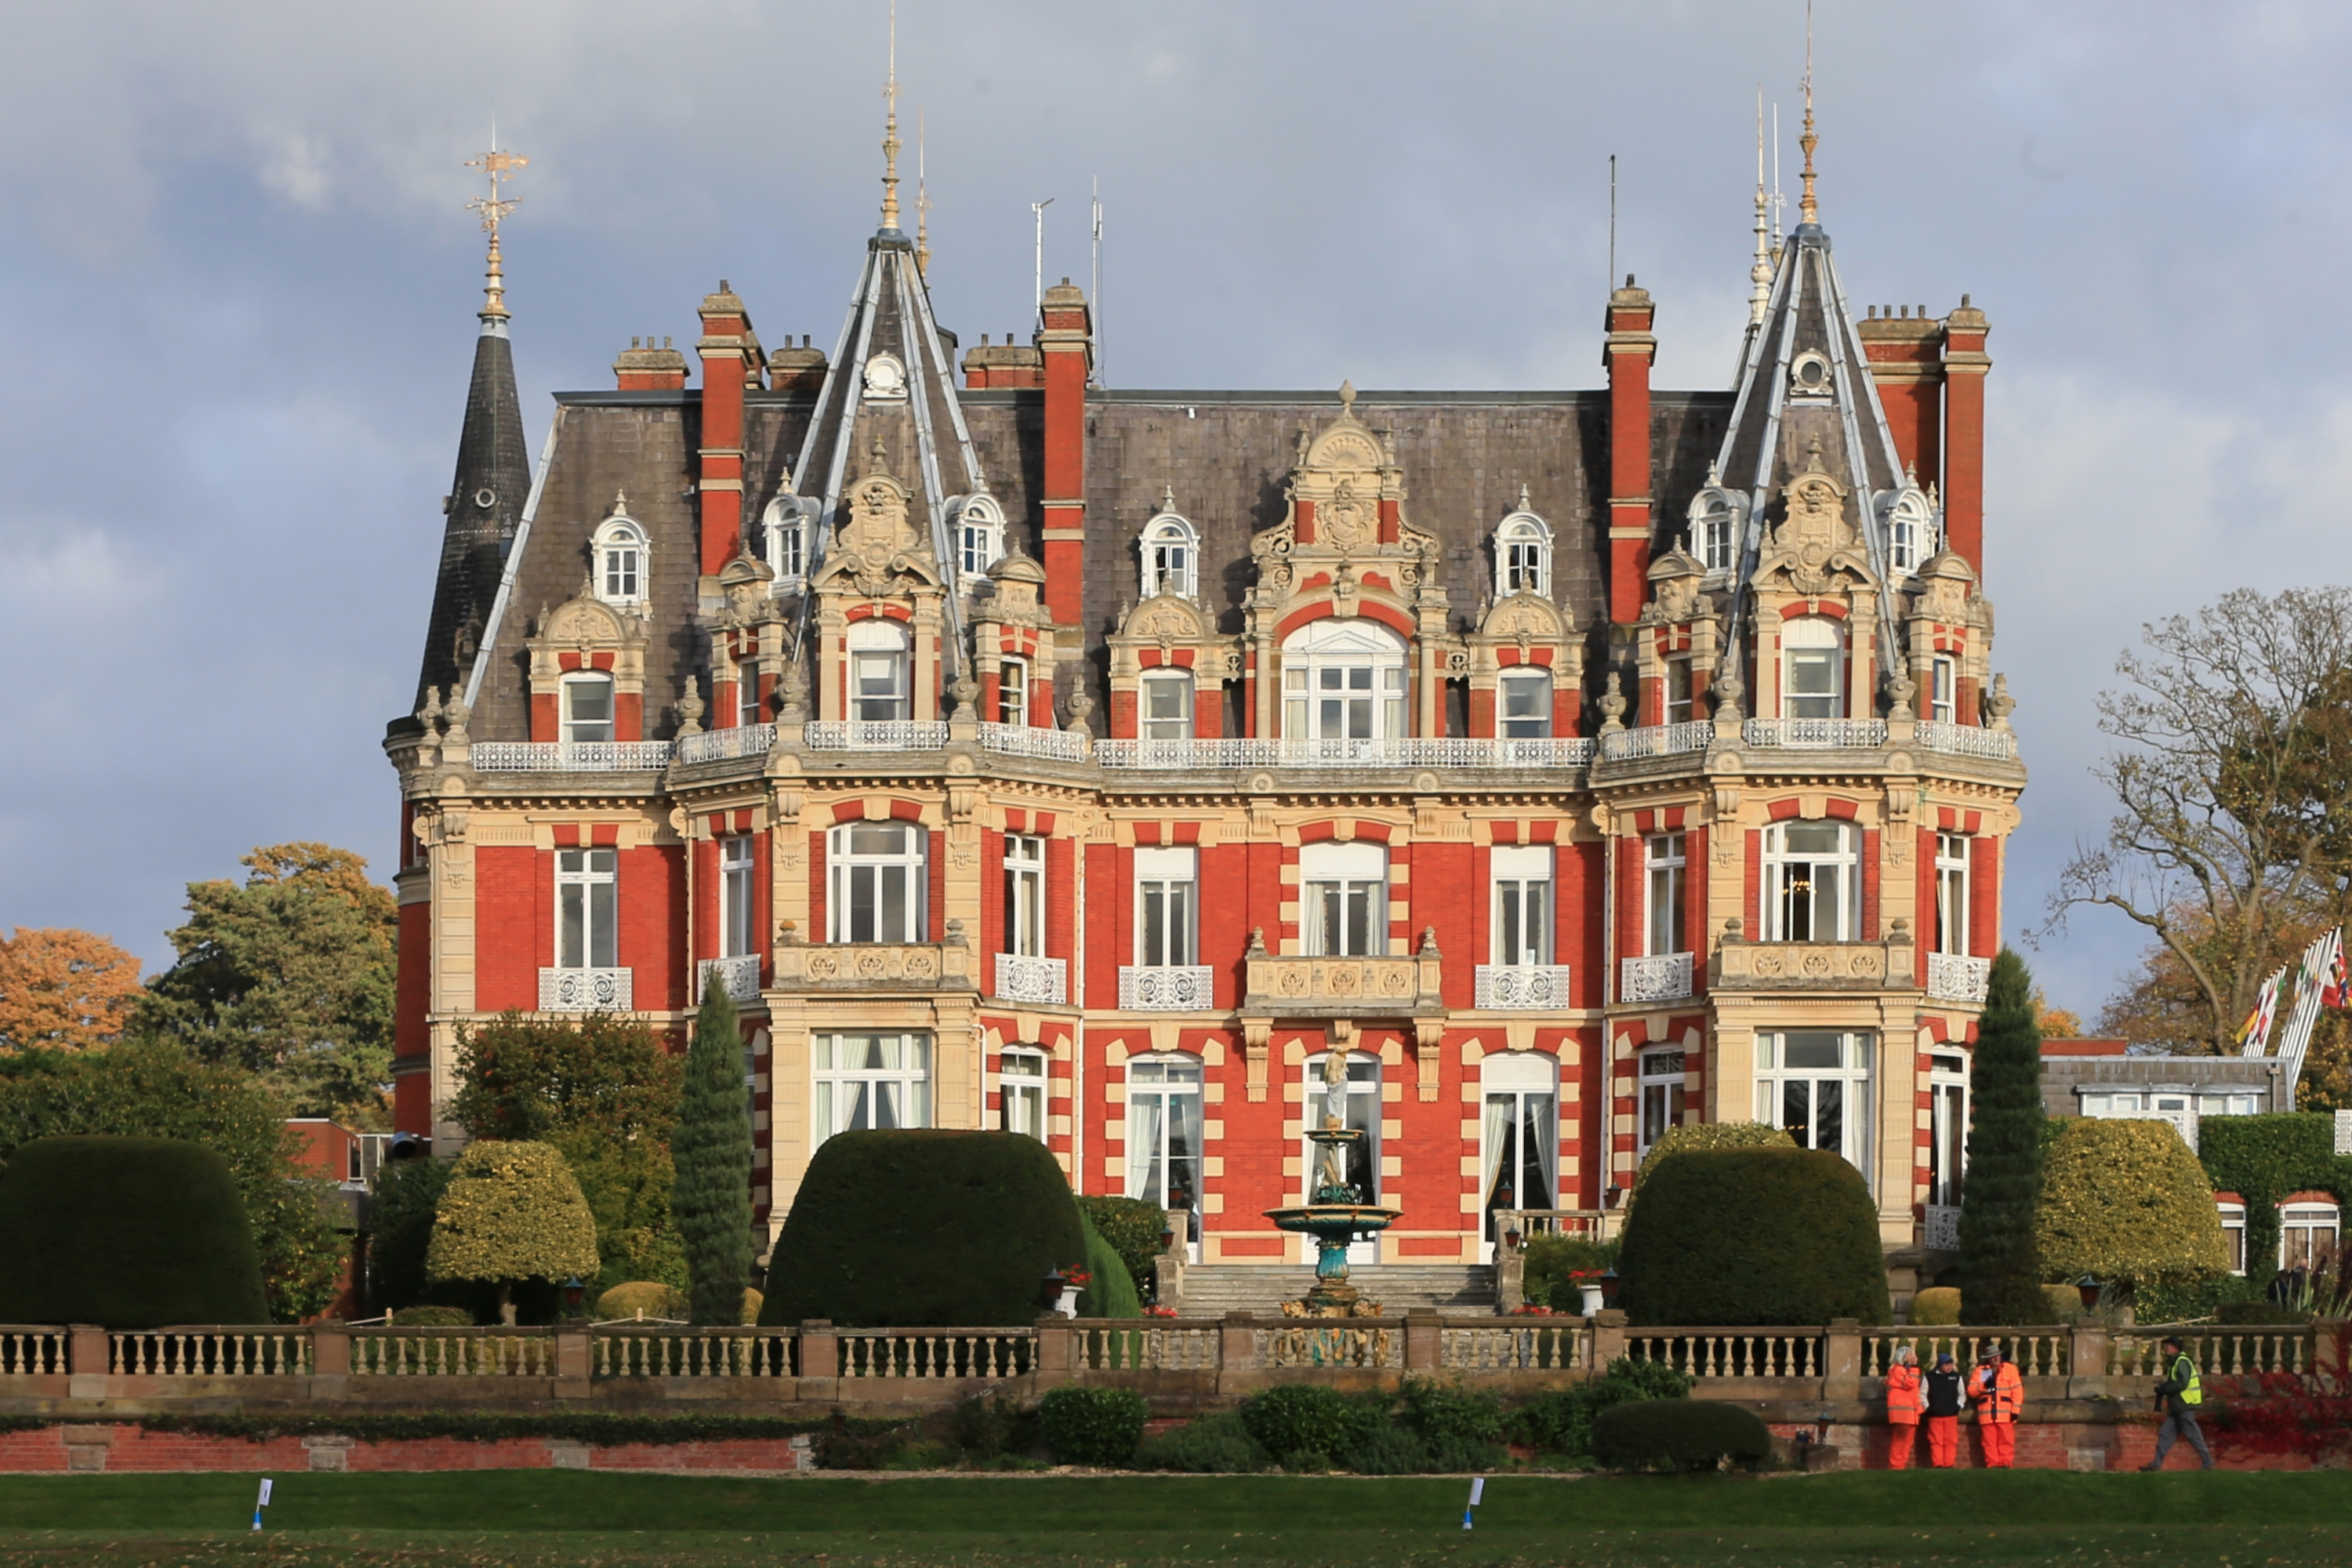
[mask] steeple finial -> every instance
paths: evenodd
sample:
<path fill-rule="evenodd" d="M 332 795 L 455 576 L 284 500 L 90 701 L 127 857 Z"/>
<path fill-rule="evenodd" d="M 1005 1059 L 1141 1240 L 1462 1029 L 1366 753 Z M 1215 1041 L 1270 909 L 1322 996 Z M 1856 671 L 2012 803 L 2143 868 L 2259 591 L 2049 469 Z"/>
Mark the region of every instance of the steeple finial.
<path fill-rule="evenodd" d="M 1754 202 L 1754 258 L 1751 269 L 1750 329 L 1762 325 L 1769 305 L 1772 268 L 1767 236 L 1769 201 L 1765 182 L 1765 133 L 1763 96 L 1759 85 L 1757 102 L 1757 180 Z"/>
<path fill-rule="evenodd" d="M 478 315 L 488 327 L 501 326 L 509 315 L 503 304 L 504 289 L 499 233 L 500 222 L 521 202 L 520 197 L 501 197 L 501 184 L 512 177 L 511 171 L 527 166 L 528 158 L 499 149 L 493 123 L 489 148 L 480 158 L 467 161 L 464 166 L 484 170 L 488 182 L 488 194 L 467 203 L 467 209 L 479 215 L 482 226 L 488 236 L 484 305 Z"/>
<path fill-rule="evenodd" d="M 1815 187 L 1816 174 L 1813 159 L 1819 139 L 1814 129 L 1811 75 L 1812 35 L 1812 0 L 1808 0 L 1806 26 L 1806 66 L 1802 84 L 1805 106 L 1803 132 L 1799 142 L 1804 157 L 1800 205 L 1801 222 L 1808 225 L 1817 224 L 1818 215 Z"/>
<path fill-rule="evenodd" d="M 929 205 L 926 179 L 926 155 L 925 110 L 919 105 L 918 166 L 918 225 L 915 256 L 919 277 L 927 276 L 929 257 L 927 226 Z"/>
<path fill-rule="evenodd" d="M 889 12 L 888 68 L 884 94 L 887 102 L 886 132 L 882 144 L 886 158 L 881 226 L 886 230 L 898 230 L 899 226 L 897 158 L 902 144 L 898 137 L 896 114 L 898 92 L 895 67 L 895 0 L 891 2 Z"/>

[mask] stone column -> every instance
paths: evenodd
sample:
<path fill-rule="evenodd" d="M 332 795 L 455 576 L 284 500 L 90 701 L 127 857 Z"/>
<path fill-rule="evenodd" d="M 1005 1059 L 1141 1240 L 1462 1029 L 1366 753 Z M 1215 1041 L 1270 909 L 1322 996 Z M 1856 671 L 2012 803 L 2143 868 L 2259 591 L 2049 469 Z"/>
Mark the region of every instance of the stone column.
<path fill-rule="evenodd" d="M 1830 1402 L 1860 1400 L 1863 1374 L 1861 1326 L 1856 1319 L 1833 1319 L 1826 1329 L 1823 1346 L 1823 1398 Z"/>

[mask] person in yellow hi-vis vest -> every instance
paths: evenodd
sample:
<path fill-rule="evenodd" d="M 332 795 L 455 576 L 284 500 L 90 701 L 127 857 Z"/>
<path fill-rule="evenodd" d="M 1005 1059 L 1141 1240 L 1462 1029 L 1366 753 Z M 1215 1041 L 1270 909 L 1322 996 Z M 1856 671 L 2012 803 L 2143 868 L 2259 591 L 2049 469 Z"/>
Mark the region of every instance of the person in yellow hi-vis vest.
<path fill-rule="evenodd" d="M 2158 1410 L 2164 1413 L 2153 1460 L 2141 1468 L 2149 1472 L 2161 1469 L 2177 1439 L 2185 1437 L 2209 1471 L 2215 1465 L 2197 1417 L 2202 1400 L 2201 1379 L 2195 1361 L 2186 1353 L 2182 1339 L 2168 1335 L 2161 1344 L 2167 1375 L 2156 1390 Z"/>

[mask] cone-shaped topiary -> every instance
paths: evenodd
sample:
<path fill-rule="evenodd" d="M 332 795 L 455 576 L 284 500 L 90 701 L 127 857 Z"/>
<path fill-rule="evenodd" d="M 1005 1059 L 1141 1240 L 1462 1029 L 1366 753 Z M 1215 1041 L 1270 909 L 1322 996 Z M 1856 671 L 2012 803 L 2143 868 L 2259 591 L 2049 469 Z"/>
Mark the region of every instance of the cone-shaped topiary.
<path fill-rule="evenodd" d="M 2160 1121 L 2072 1119 L 2063 1124 L 2046 1157 L 2037 1237 L 2043 1270 L 2068 1279 L 2083 1276 L 2137 1284 L 2178 1284 L 2219 1278 L 2229 1271 L 2229 1259 L 2207 1173 L 2170 1124 Z"/>
<path fill-rule="evenodd" d="M 513 1321 L 512 1287 L 516 1281 L 533 1278 L 561 1282 L 569 1277 L 593 1280 L 598 1268 L 593 1216 L 561 1153 L 549 1144 L 529 1142 L 480 1141 L 469 1145 L 456 1162 L 439 1204 L 426 1257 L 426 1272 L 434 1279 L 490 1282 L 498 1285 L 500 1316 Z"/>
<path fill-rule="evenodd" d="M 1617 1266 L 1622 1279 L 1619 1304 L 1634 1324 L 1814 1325 L 1840 1317 L 1885 1325 L 1892 1318 L 1875 1205 L 1860 1173 L 1834 1152 L 1769 1148 L 1694 1152 L 1670 1155 L 1653 1168 L 1629 1214 Z"/>
<path fill-rule="evenodd" d="M 1085 1265 L 1091 1280 L 1082 1289 L 1078 1309 L 1079 1316 L 1093 1319 L 1131 1319 L 1142 1317 L 1140 1298 L 1124 1261 L 1082 1206 L 1080 1215 L 1084 1236 Z"/>
<path fill-rule="evenodd" d="M 689 1321 L 704 1326 L 738 1324 L 753 1260 L 750 1186 L 752 1153 L 740 1032 L 736 1010 L 723 985 L 706 982 L 704 997 L 696 1020 L 671 1154 L 676 1173 L 670 1211 L 688 1258 Z"/>
<path fill-rule="evenodd" d="M 1081 1263 L 1086 1248 L 1077 1209 L 1062 1171 L 1045 1144 L 1015 1133 L 938 1131 L 875 1131 L 839 1133 L 818 1146 L 772 1253 L 761 1323 L 784 1326 L 823 1318 L 846 1327 L 1032 1324 L 1041 1311 L 1042 1282 L 1048 1272 Z"/>
<path fill-rule="evenodd" d="M 67 1136 L 34 1140 L 16 1148 L 0 1179 L 0 1321 L 17 1323 L 86 1323 L 127 1330 L 181 1324 L 258 1325 L 269 1321 L 255 1239 L 230 1167 L 220 1154 L 193 1142 L 134 1137 Z"/>
<path fill-rule="evenodd" d="M 2032 984 L 2025 964 L 2014 952 L 2005 949 L 1992 964 L 1971 1072 L 1972 1108 L 1959 1230 L 1963 1321 L 1971 1324 L 2033 1324 L 2047 1316 L 2035 1242 L 2042 1179 L 2041 1037 L 2032 999 Z"/>

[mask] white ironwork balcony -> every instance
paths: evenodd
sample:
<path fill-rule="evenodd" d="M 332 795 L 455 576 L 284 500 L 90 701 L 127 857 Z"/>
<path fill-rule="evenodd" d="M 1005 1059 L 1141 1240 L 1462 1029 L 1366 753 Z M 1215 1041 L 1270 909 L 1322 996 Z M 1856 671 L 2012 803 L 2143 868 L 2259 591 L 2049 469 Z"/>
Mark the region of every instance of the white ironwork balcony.
<path fill-rule="evenodd" d="M 1693 994 L 1693 954 L 1686 952 L 1629 957 L 1622 959 L 1620 1000 L 1630 1003 L 1668 1001 L 1688 998 Z"/>
<path fill-rule="evenodd" d="M 748 757 L 764 757 L 773 744 L 776 728 L 771 722 L 704 731 L 682 737 L 676 742 L 676 761 L 685 764 Z"/>
<path fill-rule="evenodd" d="M 1694 721 L 1662 726 L 1612 731 L 1601 737 L 1600 755 L 1609 761 L 1705 752 L 1714 739 L 1715 728 L 1712 721 Z"/>
<path fill-rule="evenodd" d="M 937 750 L 947 744 L 948 726 L 944 721 L 819 721 L 805 725 L 805 743 L 813 749 L 898 752 Z"/>
<path fill-rule="evenodd" d="M 1570 1007 L 1570 966 L 1561 965 L 1481 965 L 1475 968 L 1474 1005 L 1482 1010 L 1556 1010 Z"/>
<path fill-rule="evenodd" d="M 1930 952 L 1927 964 L 1927 994 L 1936 999 L 1981 1004 L 1986 999 L 1991 960 L 1985 958 Z"/>
<path fill-rule="evenodd" d="M 2014 731 L 1992 730 L 1979 726 L 1937 721 L 1920 721 L 1916 727 L 1916 743 L 1923 749 L 1945 753 L 2000 760 L 2014 760 L 2017 755 L 2017 742 Z"/>
<path fill-rule="evenodd" d="M 1922 1238 L 1922 1246 L 1930 1250 L 1956 1251 L 1959 1249 L 1959 1225 L 1960 1208 L 1957 1205 L 1926 1205 Z"/>
<path fill-rule="evenodd" d="M 979 725 L 979 741 L 984 750 L 1006 754 L 1076 762 L 1086 759 L 1086 737 L 1077 732 L 1034 726 L 985 723 Z"/>
<path fill-rule="evenodd" d="M 996 954 L 993 995 L 998 1000 L 1062 1005 L 1067 999 L 1066 961 L 1062 959 L 1003 953 Z"/>
<path fill-rule="evenodd" d="M 560 1012 L 627 1011 L 633 1009 L 633 971 L 627 967 L 572 969 L 547 967 L 540 969 L 539 1006 L 541 1011 Z"/>
<path fill-rule="evenodd" d="M 1885 721 L 1874 719 L 1749 719 L 1743 725 L 1743 740 L 1748 746 L 1761 748 L 1807 749 L 1865 749 L 1884 746 L 1887 737 Z"/>
<path fill-rule="evenodd" d="M 622 772 L 658 771 L 668 764 L 673 751 L 670 742 L 491 742 L 473 743 L 469 754 L 470 764 L 478 771 Z"/>
<path fill-rule="evenodd" d="M 1213 1008 L 1213 972 L 1210 966 L 1158 966 L 1127 965 L 1119 970 L 1118 1006 L 1126 1010 L 1150 1011 L 1196 1011 Z"/>
<path fill-rule="evenodd" d="M 1097 762 L 1106 768 L 1164 770 L 1213 769 L 1234 767 L 1360 767 L 1537 768 L 1584 766 L 1593 759 L 1595 742 L 1590 738 L 1399 737 L 1324 740 L 1217 737 L 1174 740 L 1102 740 L 1094 747 Z"/>
<path fill-rule="evenodd" d="M 760 961 L 756 954 L 703 960 L 698 967 L 698 1002 L 715 978 L 730 999 L 739 1003 L 756 1002 L 760 996 Z"/>

